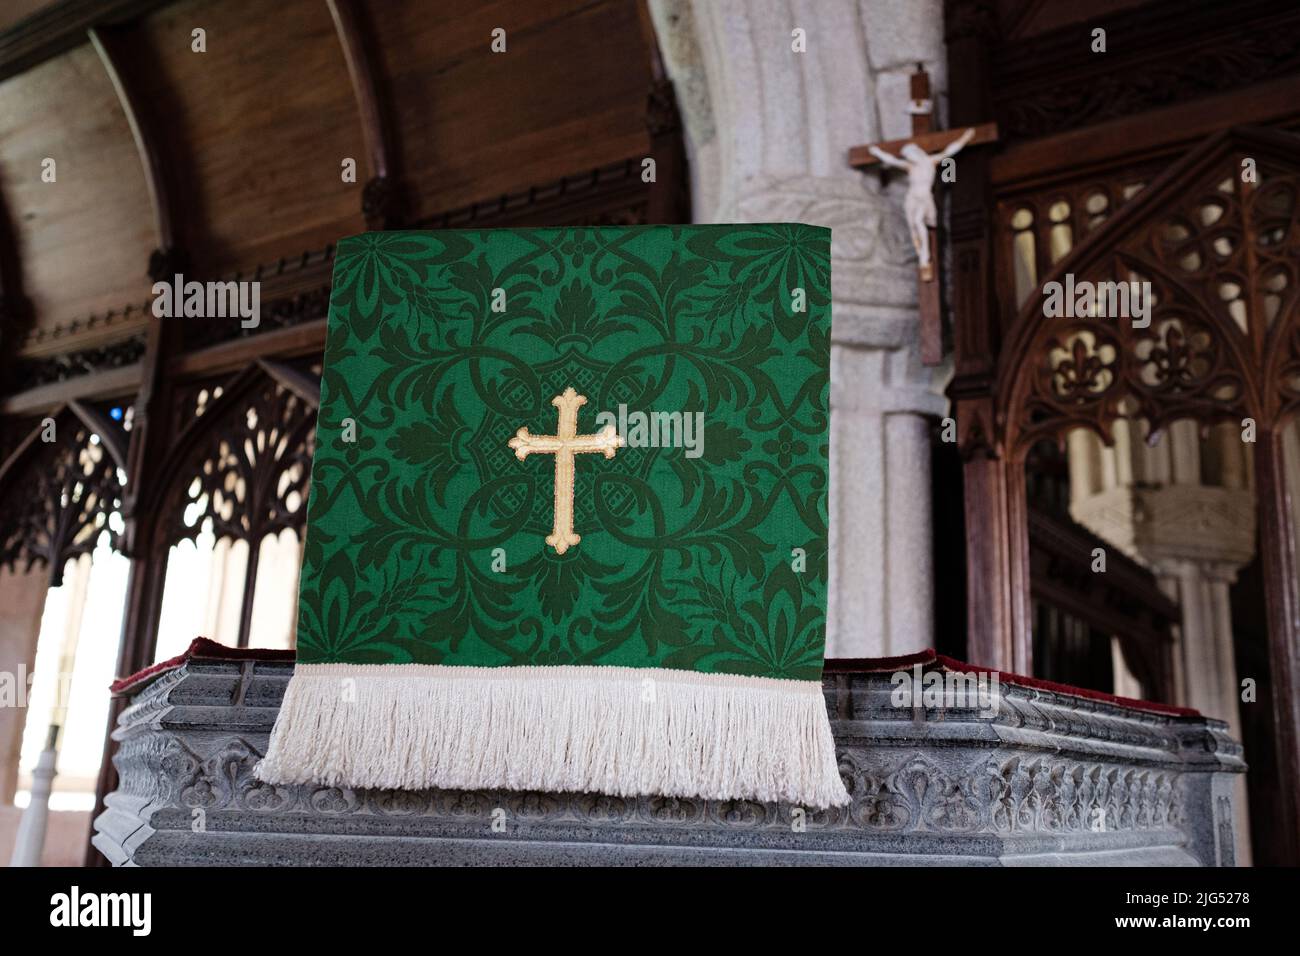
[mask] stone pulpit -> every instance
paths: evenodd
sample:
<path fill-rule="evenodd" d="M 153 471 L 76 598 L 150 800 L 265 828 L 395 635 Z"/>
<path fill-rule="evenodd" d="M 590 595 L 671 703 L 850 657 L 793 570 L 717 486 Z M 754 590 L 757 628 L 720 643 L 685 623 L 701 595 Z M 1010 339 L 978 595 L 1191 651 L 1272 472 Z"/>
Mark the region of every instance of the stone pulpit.
<path fill-rule="evenodd" d="M 119 782 L 95 824 L 94 844 L 114 865 L 769 864 L 926 865 L 1234 865 L 1234 779 L 1246 766 L 1224 723 L 1193 712 L 982 670 L 927 652 L 898 659 L 828 662 L 823 683 L 841 773 L 852 803 L 820 811 L 773 803 L 646 797 L 627 799 L 592 793 L 361 790 L 317 785 L 274 786 L 254 777 L 294 665 L 289 653 L 228 649 L 201 639 L 184 655 L 114 685 L 130 699 L 115 733 Z M 985 679 L 979 697 L 952 702 L 953 675 Z"/>

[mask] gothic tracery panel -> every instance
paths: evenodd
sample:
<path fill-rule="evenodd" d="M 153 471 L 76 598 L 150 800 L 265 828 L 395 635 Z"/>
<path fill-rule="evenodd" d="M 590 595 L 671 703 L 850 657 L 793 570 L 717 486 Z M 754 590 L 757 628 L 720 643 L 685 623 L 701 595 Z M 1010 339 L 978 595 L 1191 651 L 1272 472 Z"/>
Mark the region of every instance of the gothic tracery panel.
<path fill-rule="evenodd" d="M 998 205 L 998 219 L 1001 236 L 999 256 L 1012 281 L 1003 287 L 1015 290 L 1014 302 L 1008 297 L 1003 310 L 1004 324 L 1009 325 L 1016 313 L 1055 264 L 1132 199 L 1159 173 L 1160 167 L 1148 163 L 1103 177 L 1089 177 L 1002 199 Z"/>
<path fill-rule="evenodd" d="M 183 413 L 192 416 L 190 429 L 201 429 L 180 460 L 164 503 L 163 537 L 166 545 L 195 539 L 209 520 L 215 538 L 259 542 L 266 536 L 290 528 L 300 531 L 304 523 L 311 461 L 314 450 L 315 406 L 262 372 L 250 369 L 224 384 L 206 383 L 180 395 Z"/>
<path fill-rule="evenodd" d="M 60 414 L 37 424 L 38 433 L 25 452 L 11 463 L 9 472 L 0 477 L 0 488 L 7 505 L 0 513 L 0 567 L 29 570 L 36 566 L 48 568 L 51 586 L 60 586 L 66 562 L 93 551 L 102 533 L 109 535 L 110 545 L 117 548 L 121 525 L 114 519 L 121 507 L 125 475 L 99 435 L 67 409 Z"/>
<path fill-rule="evenodd" d="M 1250 418 L 1275 422 L 1280 412 L 1300 405 L 1300 333 L 1297 329 L 1297 258 L 1300 253 L 1300 226 L 1297 219 L 1300 172 L 1261 150 L 1237 149 L 1203 150 L 1203 163 L 1189 162 L 1184 182 L 1166 182 L 1161 195 L 1119 224 L 1113 239 L 1090 242 L 1063 258 L 1049 274 L 1035 278 L 1061 282 L 1063 311 L 1049 307 L 1048 286 L 1040 284 L 1018 313 L 1012 337 L 1026 350 L 1013 349 L 1006 370 L 1010 401 L 1008 430 L 1017 449 L 1075 426 L 1086 426 L 1108 441 L 1114 420 L 1127 415 L 1143 418 L 1153 433 L 1179 418 L 1192 418 L 1204 424 Z M 1087 287 L 1088 297 L 1073 300 L 1074 290 Z"/>

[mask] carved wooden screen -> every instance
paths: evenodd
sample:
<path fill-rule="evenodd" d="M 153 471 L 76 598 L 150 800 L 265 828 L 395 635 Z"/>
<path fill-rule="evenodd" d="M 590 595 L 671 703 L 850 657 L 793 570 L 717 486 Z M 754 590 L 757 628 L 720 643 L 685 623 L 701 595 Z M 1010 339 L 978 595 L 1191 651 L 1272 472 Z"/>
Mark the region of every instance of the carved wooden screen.
<path fill-rule="evenodd" d="M 1285 134 L 1262 132 L 1237 135 L 1239 149 L 1191 172 L 1183 163 L 1179 187 L 1168 187 L 1165 201 L 1144 199 L 1143 192 L 1170 164 L 1149 161 L 1000 195 L 997 208 L 998 323 L 1010 349 L 1024 348 L 1026 333 L 1041 333 L 1034 347 L 1048 350 L 1036 377 L 1021 376 L 1028 386 L 1020 413 L 996 438 L 1020 429 L 1008 452 L 1020 457 L 1041 438 L 1059 439 L 1071 428 L 1082 428 L 1110 444 L 1127 445 L 1148 428 L 1153 442 L 1172 421 L 1182 418 L 1201 424 L 1206 460 L 1239 468 L 1250 455 L 1239 439 L 1244 417 L 1259 422 L 1229 380 L 1270 375 L 1263 357 L 1276 351 L 1265 341 L 1295 282 L 1285 265 L 1290 251 L 1281 244 L 1294 210 L 1294 186 L 1288 158 L 1261 170 L 1254 155 L 1286 141 Z M 1109 317 L 1044 320 L 1042 287 L 1058 264 L 1077 281 L 1148 280 L 1158 301 L 1152 326 L 1138 329 Z M 1145 229 L 1130 226 L 1124 241 L 1107 232 L 1109 251 L 1094 255 L 1087 273 L 1081 265 L 1079 246 L 1130 204 L 1149 203 Z M 1262 238 L 1253 252 L 1240 241 L 1249 215 L 1255 215 Z M 1002 366 L 1022 373 L 1029 353 L 1019 352 Z M 1212 486 L 1226 479 L 1240 487 L 1241 474 L 1213 477 L 1201 474 Z M 1205 446 L 1204 429 L 1216 419 L 1225 423 L 1213 429 L 1210 446 Z M 1223 446 L 1237 445 L 1233 462 L 1223 464 Z M 1246 529 L 1253 552 L 1253 517 Z M 1207 365 L 1213 355 L 1221 367 L 1212 372 Z M 1249 288 L 1258 290 L 1258 302 L 1249 299 Z"/>
<path fill-rule="evenodd" d="M 1286 151 L 1300 141 L 1286 134 L 1257 132 L 1245 137 L 1220 137 L 1178 165 L 1056 265 L 1048 279 L 1072 274 L 1077 282 L 1150 282 L 1155 299 L 1149 328 L 1093 315 L 1044 321 L 1041 297 L 1031 297 L 1018 314 L 998 385 L 1010 449 L 1019 456 L 1039 438 L 1059 435 L 1071 426 L 1085 426 L 1109 440 L 1113 423 L 1125 413 L 1142 417 L 1156 430 L 1186 416 L 1202 422 L 1251 418 L 1261 425 L 1277 426 L 1300 401 L 1295 318 L 1298 190 L 1300 177 Z M 1243 171 L 1253 168 L 1257 182 L 1243 181 Z"/>
<path fill-rule="evenodd" d="M 1012 327 L 1019 310 L 1037 290 L 1051 268 L 1145 188 L 1165 166 L 1158 164 L 1143 164 L 1110 174 L 999 198 L 996 216 L 1000 230 L 1000 247 L 997 251 L 1000 314 L 999 319 L 1004 330 Z M 1014 290 L 1014 296 L 1004 294 L 1008 290 Z"/>
<path fill-rule="evenodd" d="M 1300 328 L 1297 312 L 1300 193 L 1300 136 L 1272 131 L 1254 130 L 1216 136 L 1140 191 L 1044 274 L 1009 324 L 997 380 L 995 442 L 1006 457 L 1009 521 L 1022 532 L 1012 541 L 1013 559 L 1027 583 L 1023 475 L 1015 475 L 1036 441 L 1061 438 L 1070 428 L 1086 428 L 1110 443 L 1118 420 L 1143 419 L 1154 433 L 1179 419 L 1252 425 L 1264 462 L 1256 462 L 1262 497 L 1279 493 L 1270 482 L 1281 427 L 1300 405 Z M 1154 301 L 1148 326 L 1098 315 L 1044 318 L 1042 288 L 1047 281 L 1064 281 L 1068 273 L 1078 282 L 1150 282 Z M 1289 537 L 1284 506 L 1261 510 L 1260 527 L 1277 542 L 1273 557 L 1291 562 L 1280 550 Z M 1025 666 L 1029 624 L 1025 602 L 1012 599 L 1012 646 L 1020 648 L 1017 666 Z M 1293 587 L 1279 598 L 1279 626 L 1294 627 Z M 1278 578 L 1295 577 L 1287 563 Z"/>
<path fill-rule="evenodd" d="M 288 528 L 301 540 L 305 519 L 319 390 L 319 362 L 305 362 L 295 365 L 263 360 L 224 381 L 191 383 L 176 390 L 172 428 L 177 440 L 161 467 L 147 507 L 156 514 L 153 549 L 160 554 L 179 542 L 196 539 L 205 525 L 217 541 L 245 542 L 249 548 L 241 594 L 238 645 L 249 644 L 262 541 Z"/>
<path fill-rule="evenodd" d="M 1109 444 L 1122 420 L 1141 420 L 1153 434 L 1182 419 L 1240 429 L 1252 457 L 1260 555 L 1266 595 L 1274 734 L 1282 780 L 1300 771 L 1300 621 L 1294 529 L 1282 455 L 1282 435 L 1300 409 L 1300 135 L 1271 130 L 1241 129 L 1217 134 L 1155 178 L 1037 279 L 1038 294 L 1031 294 L 1005 326 L 990 413 L 966 425 L 973 449 L 967 461 L 967 485 L 988 505 L 997 534 L 1004 534 L 1008 549 L 989 606 L 1006 612 L 989 627 L 991 655 L 1021 671 L 1032 667 L 1028 510 L 1023 462 L 1037 441 L 1060 440 L 1070 429 L 1085 428 Z M 1148 282 L 1154 295 L 1149 324 L 1091 314 L 1046 317 L 1042 287 L 1069 275 L 1077 282 Z"/>
<path fill-rule="evenodd" d="M 51 587 L 61 585 L 67 561 L 92 552 L 102 534 L 108 534 L 111 547 L 119 548 L 120 512 L 125 481 L 126 430 L 118 421 L 124 418 L 129 428 L 130 405 L 100 405 L 76 402 L 43 418 L 23 423 L 31 427 L 26 436 L 11 448 L 0 466 L 0 497 L 7 505 L 0 512 L 0 567 L 27 571 L 38 565 L 47 568 Z M 18 427 L 11 427 L 10 434 L 17 435 Z"/>

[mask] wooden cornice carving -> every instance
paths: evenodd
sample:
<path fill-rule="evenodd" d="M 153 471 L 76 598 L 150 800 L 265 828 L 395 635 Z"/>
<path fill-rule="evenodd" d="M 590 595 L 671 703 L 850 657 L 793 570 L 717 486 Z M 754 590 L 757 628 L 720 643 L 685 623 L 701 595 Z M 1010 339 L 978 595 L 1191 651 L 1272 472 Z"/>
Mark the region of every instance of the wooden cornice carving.
<path fill-rule="evenodd" d="M 173 0 L 62 0 L 39 10 L 0 34 L 0 80 L 20 73 L 86 42 L 88 29 L 132 21 L 167 4 Z"/>
<path fill-rule="evenodd" d="M 210 365 L 224 369 L 229 361 L 248 362 L 260 355 L 280 355 L 286 345 L 294 355 L 323 345 L 323 322 L 327 313 L 334 254 L 333 245 L 218 277 L 222 281 L 261 281 L 262 321 L 256 328 L 245 329 L 238 323 L 187 322 L 182 336 L 184 353 L 170 360 L 175 369 L 191 374 Z M 632 225 L 646 222 L 652 196 L 640 177 L 640 156 L 427 217 L 411 224 L 411 229 L 480 228 L 537 225 Z M 0 413 L 47 407 L 53 402 L 102 393 L 77 386 L 73 381 L 94 375 L 106 387 L 121 389 L 121 377 L 103 377 L 109 371 L 124 373 L 138 365 L 144 350 L 143 332 L 107 345 L 23 359 L 17 367 L 10 397 L 0 397 Z M 83 326 L 105 325 L 147 310 L 147 302 L 83 321 Z M 54 341 L 73 329 L 57 329 L 40 331 L 41 342 Z M 290 330 L 308 329 L 306 338 Z"/>
<path fill-rule="evenodd" d="M 636 156 L 582 173 L 572 175 L 424 218 L 412 224 L 412 228 L 486 228 L 543 225 L 628 225 L 645 223 L 649 198 L 647 185 L 640 178 L 642 156 Z"/>
<path fill-rule="evenodd" d="M 995 117 L 1006 140 L 1036 138 L 1264 82 L 1300 72 L 1300 8 L 1267 0 L 1241 0 L 1228 4 L 1207 0 L 1165 0 L 1023 40 L 1006 34 L 989 40 L 996 102 Z M 1107 53 L 1093 53 L 1090 32 L 1098 26 L 1106 29 Z"/>

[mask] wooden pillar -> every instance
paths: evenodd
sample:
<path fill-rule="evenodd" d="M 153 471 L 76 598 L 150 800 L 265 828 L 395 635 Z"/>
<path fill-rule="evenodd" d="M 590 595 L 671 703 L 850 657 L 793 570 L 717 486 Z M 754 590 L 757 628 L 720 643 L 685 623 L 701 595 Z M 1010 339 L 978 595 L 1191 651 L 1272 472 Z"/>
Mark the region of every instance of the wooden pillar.
<path fill-rule="evenodd" d="M 124 616 L 117 666 L 118 676 L 129 674 L 152 662 L 162 599 L 167 551 L 159 542 L 156 510 L 159 504 L 156 472 L 170 441 L 170 390 L 166 385 L 165 361 L 180 350 L 181 338 L 177 322 L 150 317 L 128 448 L 122 511 L 125 528 L 120 549 L 130 560 Z M 188 263 L 185 239 L 196 211 L 184 201 L 187 178 L 181 157 L 167 151 L 168 137 L 161 133 L 166 119 L 148 95 L 143 73 L 150 68 L 151 50 L 134 23 L 126 22 L 112 27 L 94 26 L 89 34 L 131 129 L 154 213 L 157 246 L 145 270 L 152 280 L 168 280 Z M 89 867 L 107 864 L 89 842 L 94 818 L 102 812 L 104 796 L 116 786 L 117 778 L 111 759 L 116 747 L 110 736 L 125 702 L 117 700 L 111 702 L 91 828 L 88 834 L 85 862 Z"/>
<path fill-rule="evenodd" d="M 682 125 L 673 84 L 667 75 L 659 49 L 657 36 L 646 2 L 637 3 L 639 26 L 649 50 L 651 80 L 646 103 L 645 123 L 650 142 L 650 155 L 655 165 L 655 184 L 650 193 L 645 221 L 650 224 L 673 224 L 690 222 L 691 216 L 689 197 L 689 178 Z"/>
<path fill-rule="evenodd" d="M 967 660 L 973 664 L 1009 670 L 1011 658 L 1009 586 L 1007 580 L 1009 537 L 1005 508 L 1006 486 L 1004 461 L 992 456 L 978 454 L 964 461 L 964 500 L 966 519 L 967 617 Z"/>
<path fill-rule="evenodd" d="M 993 273 L 992 193 L 989 168 L 991 148 L 963 154 L 950 194 L 949 228 L 952 270 L 948 288 L 954 348 L 954 377 L 947 393 L 953 402 L 964 466 L 968 618 L 967 657 L 974 664 L 1026 673 L 1033 671 L 1029 624 L 1028 537 L 1023 466 L 1004 445 L 996 404 L 998 353 L 1001 345 Z M 976 0 L 945 0 L 950 127 L 974 126 L 993 120 L 990 44 L 998 29 L 993 6 Z"/>
<path fill-rule="evenodd" d="M 240 620 L 237 638 L 237 646 L 241 648 L 249 647 L 260 557 L 261 546 L 265 539 L 250 538 L 248 541 L 249 551 L 246 563 L 241 602 Z"/>
<path fill-rule="evenodd" d="M 1032 632 L 1029 569 L 1028 516 L 1023 462 L 976 443 L 977 435 L 968 435 L 969 444 L 963 448 L 963 482 L 966 525 L 967 599 L 967 659 L 973 664 L 1025 674 L 1032 674 Z"/>
<path fill-rule="evenodd" d="M 1260 429 L 1255 446 L 1255 471 L 1261 553 L 1269 637 L 1269 655 L 1277 776 L 1274 781 L 1283 813 L 1275 825 L 1280 859 L 1290 865 L 1300 864 L 1300 744 L 1300 598 L 1297 594 L 1298 566 L 1288 493 L 1300 493 L 1300 489 L 1287 489 L 1280 429 Z"/>
<path fill-rule="evenodd" d="M 178 328 L 171 320 L 151 318 L 142 365 L 141 387 L 137 395 L 128 451 L 128 481 L 123 497 L 124 532 L 121 551 L 130 559 L 126 602 L 117 665 L 117 676 L 125 676 L 150 664 L 155 649 L 164 588 L 167 552 L 157 531 L 157 464 L 162 461 L 168 444 L 170 395 L 163 378 L 164 358 L 175 350 Z M 117 775 L 111 760 L 117 746 L 111 736 L 125 701 L 114 699 L 110 706 L 102 759 L 84 861 L 87 866 L 107 866 L 107 861 L 90 845 L 94 819 L 104 810 L 104 797 L 116 787 Z"/>

